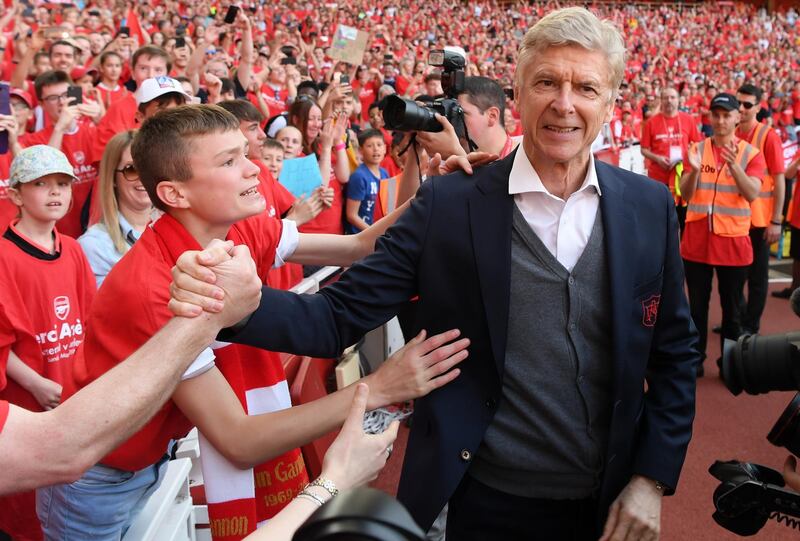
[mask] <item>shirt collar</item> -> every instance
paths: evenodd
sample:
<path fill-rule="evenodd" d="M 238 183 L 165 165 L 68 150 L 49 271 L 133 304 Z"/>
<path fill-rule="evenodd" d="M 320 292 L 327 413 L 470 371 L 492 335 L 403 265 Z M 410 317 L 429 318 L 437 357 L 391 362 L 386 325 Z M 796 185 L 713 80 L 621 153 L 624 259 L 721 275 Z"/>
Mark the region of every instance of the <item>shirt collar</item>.
<path fill-rule="evenodd" d="M 138 240 L 142 233 L 133 228 L 129 222 L 126 219 L 121 212 L 118 212 L 118 218 L 120 229 L 122 233 L 124 238 L 133 238 L 134 240 Z"/>
<path fill-rule="evenodd" d="M 540 177 L 530 162 L 524 149 L 521 143 L 519 144 L 514 159 L 509 177 L 509 195 L 512 195 L 531 192 L 539 192 L 552 196 L 543 184 Z M 576 192 L 584 191 L 592 187 L 598 195 L 602 195 L 596 173 L 594 156 L 590 153 L 589 165 L 587 169 L 587 174 L 581 186 Z"/>

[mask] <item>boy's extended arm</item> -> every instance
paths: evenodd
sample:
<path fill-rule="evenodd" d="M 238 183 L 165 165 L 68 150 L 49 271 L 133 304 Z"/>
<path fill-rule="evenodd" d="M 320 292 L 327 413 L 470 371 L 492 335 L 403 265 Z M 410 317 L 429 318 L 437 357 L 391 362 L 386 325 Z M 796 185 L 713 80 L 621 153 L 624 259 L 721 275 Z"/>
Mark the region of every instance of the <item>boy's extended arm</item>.
<path fill-rule="evenodd" d="M 292 255 L 288 257 L 287 261 L 308 265 L 333 265 L 347 267 L 373 252 L 377 239 L 396 221 L 409 205 L 408 201 L 371 226 L 355 235 L 309 234 L 299 234 L 299 241 L 296 249 Z"/>
<path fill-rule="evenodd" d="M 367 229 L 369 225 L 359 214 L 362 201 L 347 198 L 349 199 L 345 199 L 346 211 L 346 219 L 349 224 L 355 227 L 360 231 Z"/>
<path fill-rule="evenodd" d="M 341 426 L 351 405 L 356 384 L 309 403 L 270 413 L 248 416 L 228 383 L 216 367 L 201 375 L 180 383 L 172 398 L 187 417 L 225 458 L 242 469 L 250 468 L 307 443 Z M 467 356 L 468 339 L 462 339 L 452 342 L 458 335 L 458 331 L 449 331 L 426 339 L 423 332 L 393 355 L 375 372 L 362 380 L 371 389 L 367 408 L 372 409 L 422 396 L 454 379 L 461 372 L 453 367 Z"/>

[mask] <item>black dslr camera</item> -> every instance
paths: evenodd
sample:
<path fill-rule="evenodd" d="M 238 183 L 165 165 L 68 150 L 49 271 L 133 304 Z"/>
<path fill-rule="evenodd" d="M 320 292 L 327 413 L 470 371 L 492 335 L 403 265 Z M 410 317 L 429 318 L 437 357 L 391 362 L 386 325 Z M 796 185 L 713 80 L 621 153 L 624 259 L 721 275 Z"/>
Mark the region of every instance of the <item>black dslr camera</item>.
<path fill-rule="evenodd" d="M 726 462 L 716 461 L 708 471 L 721 482 L 714 493 L 713 499 L 716 510 L 713 515 L 714 520 L 723 527 L 741 536 L 754 535 L 771 519 L 800 530 L 800 494 L 786 488 L 782 475 L 777 471 L 757 464 L 734 461 Z M 800 390 L 800 331 L 766 336 L 753 335 L 740 337 L 737 342 L 729 341 L 725 344 L 721 367 L 721 375 L 727 388 L 736 396 L 744 390 L 749 394 L 761 394 L 773 391 Z M 766 437 L 774 445 L 785 448 L 800 457 L 800 393 L 797 393 Z M 800 315 L 800 289 L 792 297 L 792 306 L 796 314 Z"/>
<path fill-rule="evenodd" d="M 454 127 L 457 135 L 461 138 L 468 139 L 468 134 L 463 119 L 463 111 L 457 100 L 458 95 L 464 92 L 466 56 L 456 49 L 446 48 L 442 50 L 434 50 L 429 53 L 428 61 L 430 65 L 442 68 L 442 88 L 445 96 L 422 105 L 412 100 L 404 99 L 396 95 L 391 95 L 386 98 L 383 108 L 383 116 L 386 127 L 392 130 L 403 131 L 414 131 L 437 132 L 442 131 L 442 126 L 436 119 L 434 115 L 438 113 L 446 118 Z"/>

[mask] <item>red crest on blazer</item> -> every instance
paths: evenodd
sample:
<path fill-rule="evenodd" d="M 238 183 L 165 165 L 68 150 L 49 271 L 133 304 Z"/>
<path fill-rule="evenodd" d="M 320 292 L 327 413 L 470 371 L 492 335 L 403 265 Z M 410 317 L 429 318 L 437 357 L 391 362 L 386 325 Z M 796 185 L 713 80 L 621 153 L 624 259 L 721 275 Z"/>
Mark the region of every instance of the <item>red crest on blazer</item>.
<path fill-rule="evenodd" d="M 647 327 L 654 327 L 656 323 L 658 311 L 661 295 L 653 295 L 642 301 L 643 315 L 643 325 Z"/>

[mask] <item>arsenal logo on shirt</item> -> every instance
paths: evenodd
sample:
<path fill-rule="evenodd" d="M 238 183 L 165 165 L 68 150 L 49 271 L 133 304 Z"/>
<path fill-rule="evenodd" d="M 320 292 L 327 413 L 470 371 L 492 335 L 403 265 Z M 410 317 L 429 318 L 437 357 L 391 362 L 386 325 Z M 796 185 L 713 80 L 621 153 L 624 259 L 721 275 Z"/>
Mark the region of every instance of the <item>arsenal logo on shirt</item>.
<path fill-rule="evenodd" d="M 59 296 L 54 299 L 54 308 L 55 314 L 58 319 L 62 321 L 66 320 L 67 316 L 69 315 L 70 309 L 70 302 L 68 296 Z"/>

